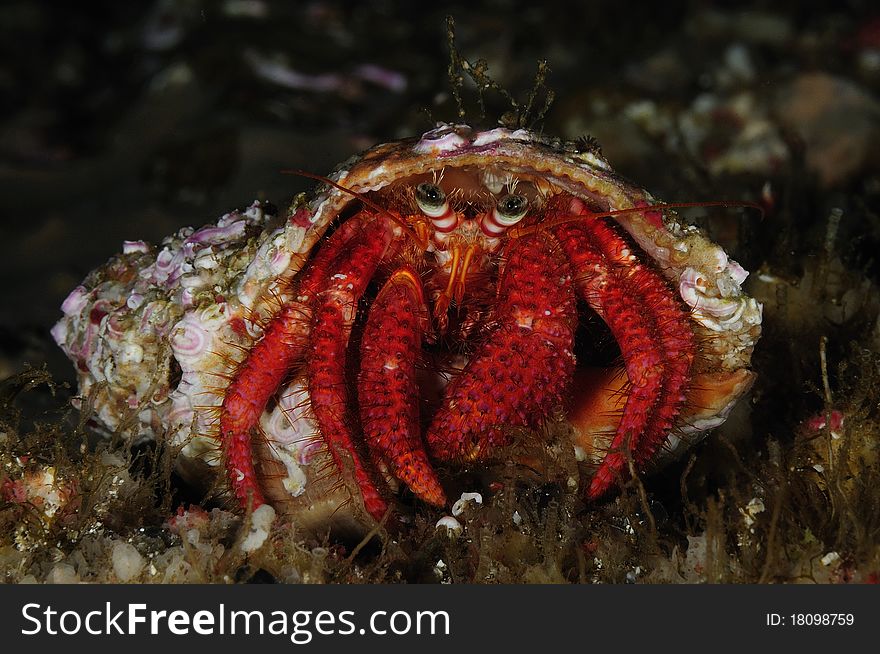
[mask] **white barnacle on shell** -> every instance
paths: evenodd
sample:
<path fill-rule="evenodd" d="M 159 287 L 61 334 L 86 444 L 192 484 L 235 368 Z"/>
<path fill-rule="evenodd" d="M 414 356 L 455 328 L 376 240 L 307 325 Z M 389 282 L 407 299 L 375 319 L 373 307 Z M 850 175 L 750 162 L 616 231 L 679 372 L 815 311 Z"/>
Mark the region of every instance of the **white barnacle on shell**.
<path fill-rule="evenodd" d="M 425 133 L 413 148 L 413 151 L 419 154 L 439 154 L 451 152 L 462 148 L 468 144 L 469 140 L 458 132 L 461 126 L 443 125 L 435 129 Z"/>
<path fill-rule="evenodd" d="M 679 291 L 682 298 L 693 310 L 692 314 L 698 322 L 708 329 L 719 332 L 738 328 L 744 322 L 750 326 L 760 321 L 760 306 L 754 299 L 743 296 L 738 286 L 726 272 L 713 277 L 688 266 L 681 274 L 679 284 Z M 728 267 L 725 259 L 723 271 Z"/>
<path fill-rule="evenodd" d="M 516 140 L 527 141 L 531 140 L 531 133 L 523 129 L 512 131 L 503 127 L 499 127 L 494 129 L 478 133 L 474 138 L 471 145 L 475 147 L 480 147 L 503 140 Z"/>

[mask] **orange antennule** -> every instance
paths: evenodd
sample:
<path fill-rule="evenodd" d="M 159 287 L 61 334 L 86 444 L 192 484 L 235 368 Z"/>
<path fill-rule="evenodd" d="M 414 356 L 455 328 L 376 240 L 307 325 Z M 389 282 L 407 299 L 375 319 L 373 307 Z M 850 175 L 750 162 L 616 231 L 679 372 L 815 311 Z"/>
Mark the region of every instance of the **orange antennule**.
<path fill-rule="evenodd" d="M 364 195 L 346 187 L 326 177 L 312 173 L 297 169 L 285 169 L 280 173 L 300 176 L 320 181 L 341 191 L 348 193 L 379 213 L 387 216 L 405 231 L 422 250 L 426 249 L 428 244 L 426 240 L 421 238 L 402 218 L 364 196 Z"/>

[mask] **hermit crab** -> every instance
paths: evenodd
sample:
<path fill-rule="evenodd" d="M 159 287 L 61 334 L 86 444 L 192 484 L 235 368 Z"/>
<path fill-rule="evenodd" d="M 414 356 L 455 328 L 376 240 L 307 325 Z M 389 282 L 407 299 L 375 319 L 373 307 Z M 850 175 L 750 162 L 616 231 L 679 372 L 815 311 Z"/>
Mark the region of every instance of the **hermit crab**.
<path fill-rule="evenodd" d="M 442 508 L 448 502 L 441 469 L 480 466 L 528 432 L 540 439 L 559 424 L 582 466 L 584 496 L 599 499 L 622 480 L 679 451 L 722 422 L 751 384 L 750 358 L 761 328 L 761 305 L 740 290 L 747 273 L 696 228 L 681 223 L 672 209 L 616 175 L 592 141 L 566 142 L 523 129 L 477 130 L 461 124 L 440 124 L 420 137 L 379 145 L 341 164 L 311 197 L 299 197 L 285 214 L 274 215 L 260 202 L 198 230 L 184 229 L 155 248 L 141 241 L 125 242 L 123 253 L 89 275 L 68 297 L 52 335 L 78 367 L 81 398 L 87 399 L 97 422 L 110 432 L 134 423 L 138 438 L 164 437 L 181 447 L 180 469 L 222 468 L 231 494 L 244 507 L 270 503 L 309 524 L 318 524 L 350 498 L 354 512 L 380 520 L 393 513 L 395 494 L 407 490 L 422 502 Z M 602 322 L 619 351 L 616 361 L 592 361 L 577 342 L 590 336 L 584 324 Z"/>

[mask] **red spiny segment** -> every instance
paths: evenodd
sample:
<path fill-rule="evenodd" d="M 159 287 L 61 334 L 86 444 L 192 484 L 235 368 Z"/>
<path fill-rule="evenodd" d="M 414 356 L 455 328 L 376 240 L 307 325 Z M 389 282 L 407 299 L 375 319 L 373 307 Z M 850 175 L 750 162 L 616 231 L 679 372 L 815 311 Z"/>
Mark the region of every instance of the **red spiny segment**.
<path fill-rule="evenodd" d="M 427 434 L 428 445 L 434 455 L 442 459 L 476 459 L 487 455 L 491 447 L 505 443 L 504 427 L 537 426 L 555 406 L 561 405 L 574 371 L 573 339 L 577 321 L 576 306 L 569 265 L 555 241 L 543 235 L 512 241 L 506 266 L 499 282 L 496 318 L 498 325 L 463 370 L 447 387 L 443 403 Z"/>
<path fill-rule="evenodd" d="M 309 263 L 298 282 L 297 291 L 299 297 L 311 300 L 317 292 L 327 286 L 327 278 L 332 274 L 337 263 L 361 238 L 364 231 L 368 226 L 371 220 L 366 213 L 359 213 L 342 223 L 338 228 L 321 246 L 317 254 Z"/>
<path fill-rule="evenodd" d="M 254 346 L 236 373 L 224 396 L 220 421 L 220 435 L 228 474 L 233 492 L 242 505 L 246 506 L 251 495 L 254 509 L 265 502 L 253 464 L 252 433 L 259 425 L 260 418 L 268 402 L 290 369 L 303 354 L 306 336 L 308 332 L 308 321 L 302 318 L 306 309 L 301 303 L 293 303 L 283 307 L 267 328 L 262 339 Z"/>
<path fill-rule="evenodd" d="M 645 305 L 637 300 L 629 286 L 612 272 L 608 275 L 609 281 L 601 292 L 601 301 L 604 318 L 621 349 L 630 385 L 629 393 L 619 424 L 608 453 L 593 478 L 588 494 L 592 499 L 605 492 L 611 485 L 628 467 L 626 450 L 637 453 L 644 443 L 656 438 L 664 439 L 667 433 L 657 434 L 648 433 L 653 413 L 663 398 L 664 368 L 664 354 L 655 329 L 655 322 L 647 312 Z"/>
<path fill-rule="evenodd" d="M 695 344 L 687 312 L 675 298 L 674 292 L 658 273 L 637 263 L 628 243 L 605 217 L 597 219 L 585 211 L 581 222 L 564 222 L 554 229 L 577 272 L 578 290 L 585 299 L 603 318 L 620 346 L 631 388 L 621 419 L 609 451 L 592 480 L 588 494 L 592 499 L 601 496 L 627 468 L 626 448 L 633 452 L 634 463 L 640 465 L 649 460 L 665 440 L 682 408 L 685 392 L 691 380 L 691 367 L 695 354 Z M 580 208 L 576 201 L 571 208 L 576 211 Z"/>
<path fill-rule="evenodd" d="M 430 463 L 420 435 L 419 412 L 419 389 L 417 385 L 415 365 L 421 349 L 421 340 L 427 318 L 422 289 L 418 275 L 410 267 L 396 271 L 379 293 L 370 310 L 361 345 L 361 363 L 358 385 L 361 422 L 368 444 L 387 461 L 393 473 L 424 501 L 441 507 L 446 504 L 445 494 Z"/>
<path fill-rule="evenodd" d="M 616 263 L 618 274 L 625 280 L 623 285 L 641 305 L 652 324 L 651 330 L 661 362 L 662 382 L 658 393 L 653 399 L 653 408 L 642 433 L 635 436 L 632 449 L 634 464 L 641 466 L 651 459 L 662 445 L 680 413 L 686 399 L 685 394 L 692 380 L 691 368 L 696 352 L 696 345 L 687 310 L 661 275 L 645 266 L 633 262 L 625 253 L 629 247 L 625 240 L 609 224 L 602 221 L 594 230 L 609 256 Z M 593 479 L 588 495 L 594 499 L 606 492 L 626 463 L 624 455 L 618 452 L 619 459 L 605 460 Z M 623 440 L 619 444 L 613 442 L 611 448 L 617 449 L 624 444 Z M 657 355 L 650 355 L 651 364 Z"/>
<path fill-rule="evenodd" d="M 329 448 L 335 462 L 345 478 L 351 472 L 360 489 L 366 510 L 379 521 L 387 510 L 387 505 L 355 447 L 349 410 L 350 405 L 345 375 L 347 347 L 358 303 L 391 242 L 392 232 L 384 220 L 378 217 L 365 223 L 359 234 L 340 255 L 318 286 L 308 354 L 307 368 L 311 408 L 323 437 Z"/>
<path fill-rule="evenodd" d="M 306 302 L 295 301 L 284 305 L 268 325 L 261 340 L 253 347 L 237 371 L 224 396 L 220 420 L 220 435 L 225 462 L 233 493 L 244 507 L 252 496 L 254 509 L 265 502 L 254 467 L 252 436 L 269 401 L 292 368 L 302 360 L 308 338 L 312 308 L 310 303 L 317 284 L 325 278 L 329 269 L 340 255 L 360 233 L 364 222 L 356 216 L 339 228 L 321 249 L 305 270 L 298 289 L 300 296 L 307 298 Z"/>
<path fill-rule="evenodd" d="M 693 376 L 691 368 L 696 355 L 696 341 L 690 326 L 690 316 L 658 273 L 638 266 L 643 270 L 634 272 L 634 281 L 638 291 L 644 299 L 645 306 L 650 307 L 656 318 L 656 324 L 665 358 L 664 364 L 665 372 L 663 393 L 646 433 L 656 435 L 653 439 L 645 439 L 635 453 L 635 463 L 642 465 L 649 461 L 661 446 L 682 410 Z"/>

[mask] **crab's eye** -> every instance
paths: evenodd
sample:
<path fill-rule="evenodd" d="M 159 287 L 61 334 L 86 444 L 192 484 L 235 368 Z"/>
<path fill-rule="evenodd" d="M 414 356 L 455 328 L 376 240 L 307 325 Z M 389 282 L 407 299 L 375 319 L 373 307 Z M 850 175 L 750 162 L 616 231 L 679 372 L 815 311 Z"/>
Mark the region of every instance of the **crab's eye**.
<path fill-rule="evenodd" d="M 448 211 L 448 206 L 445 193 L 439 186 L 429 183 L 420 183 L 415 190 L 415 195 L 416 201 L 420 209 L 426 216 L 434 218 L 442 216 Z"/>
<path fill-rule="evenodd" d="M 526 215 L 528 208 L 528 200 L 525 196 L 517 194 L 508 194 L 498 201 L 494 210 L 494 217 L 496 222 L 505 227 L 509 227 L 519 222 Z"/>

